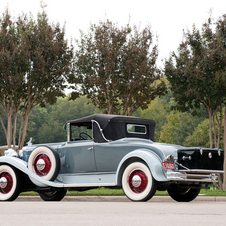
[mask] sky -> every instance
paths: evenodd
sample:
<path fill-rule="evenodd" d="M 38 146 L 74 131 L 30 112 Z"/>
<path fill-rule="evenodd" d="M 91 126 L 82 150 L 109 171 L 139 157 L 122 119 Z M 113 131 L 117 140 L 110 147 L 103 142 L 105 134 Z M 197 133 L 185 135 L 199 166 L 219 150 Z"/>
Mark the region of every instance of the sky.
<path fill-rule="evenodd" d="M 47 12 L 50 22 L 57 23 L 58 21 L 63 28 L 64 23 L 66 27 L 66 35 L 67 39 L 79 39 L 80 35 L 79 30 L 87 32 L 91 23 L 97 24 L 101 21 L 105 21 L 108 19 L 115 23 L 120 27 L 129 24 L 144 27 L 150 25 L 153 33 L 156 38 L 158 35 L 158 42 L 159 56 L 157 61 L 157 65 L 162 68 L 163 66 L 162 60 L 169 57 L 171 51 L 176 51 L 180 43 L 183 39 L 183 30 L 192 29 L 193 24 L 195 24 L 197 28 L 201 29 L 203 23 L 206 22 L 209 17 L 210 10 L 212 10 L 212 18 L 215 20 L 226 13 L 226 0 L 139 0 L 61 0 L 45 0 L 43 1 L 47 6 Z M 40 0 L 0 0 L 0 15 L 4 12 L 6 7 L 8 7 L 10 14 L 16 18 L 19 14 L 31 12 L 36 19 L 37 13 L 41 11 Z"/>

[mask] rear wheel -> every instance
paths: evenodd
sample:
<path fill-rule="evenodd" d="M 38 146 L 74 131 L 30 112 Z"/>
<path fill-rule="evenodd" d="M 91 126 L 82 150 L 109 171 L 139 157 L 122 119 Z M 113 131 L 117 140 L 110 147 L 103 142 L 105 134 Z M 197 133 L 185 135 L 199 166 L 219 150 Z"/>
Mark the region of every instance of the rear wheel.
<path fill-rule="evenodd" d="M 15 200 L 18 196 L 20 192 L 20 183 L 18 174 L 16 170 L 12 167 L 8 165 L 0 165 L 0 201 L 11 201 Z"/>
<path fill-rule="evenodd" d="M 144 164 L 140 162 L 135 162 L 129 165 L 128 165 L 123 174 L 122 179 L 122 187 L 125 194 L 130 200 L 135 201 L 148 201 L 155 194 L 157 186 L 157 183 L 153 177 L 148 167 Z"/>
<path fill-rule="evenodd" d="M 167 190 L 169 195 L 176 201 L 181 202 L 189 202 L 195 199 L 198 195 L 200 191 L 200 189 L 196 189 L 186 188 L 181 187 L 177 185 L 174 185 Z"/>
<path fill-rule="evenodd" d="M 43 191 L 39 192 L 39 194 L 42 199 L 42 200 L 47 201 L 61 201 L 63 199 L 67 192 L 67 190 L 60 190 L 58 191 L 51 191 L 47 192 L 45 190 L 45 192 Z"/>
<path fill-rule="evenodd" d="M 38 146 L 38 147 L 34 149 L 29 157 L 28 162 L 28 168 L 38 175 L 39 176 L 40 176 L 44 179 L 52 181 L 55 180 L 59 173 L 60 167 L 60 161 L 59 154 L 53 148 L 45 146 Z"/>

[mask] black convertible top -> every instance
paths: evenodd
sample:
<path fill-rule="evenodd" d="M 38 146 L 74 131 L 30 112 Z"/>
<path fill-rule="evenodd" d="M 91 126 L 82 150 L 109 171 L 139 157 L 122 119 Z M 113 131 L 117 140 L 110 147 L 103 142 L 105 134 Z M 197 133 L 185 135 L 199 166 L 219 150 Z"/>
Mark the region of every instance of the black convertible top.
<path fill-rule="evenodd" d="M 130 137 L 137 137 L 146 139 L 150 139 L 154 141 L 154 137 L 155 123 L 153 120 L 145 119 L 134 117 L 118 115 L 104 114 L 95 114 L 81 118 L 68 121 L 66 122 L 68 123 L 80 126 L 83 126 L 92 127 L 92 120 L 94 120 L 98 122 L 101 128 L 106 139 L 111 140 L 116 140 L 121 138 Z M 127 124 L 139 125 L 143 125 L 146 126 L 147 130 L 146 134 L 128 133 L 126 128 Z M 106 142 L 101 134 L 101 133 L 96 123 L 93 123 L 93 131 L 94 141 L 97 142 Z"/>

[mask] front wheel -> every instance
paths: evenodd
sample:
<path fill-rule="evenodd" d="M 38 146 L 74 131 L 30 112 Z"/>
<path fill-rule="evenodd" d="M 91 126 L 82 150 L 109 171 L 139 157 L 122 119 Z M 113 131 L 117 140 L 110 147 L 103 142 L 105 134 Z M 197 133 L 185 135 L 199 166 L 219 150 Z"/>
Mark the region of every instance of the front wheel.
<path fill-rule="evenodd" d="M 20 183 L 18 174 L 16 170 L 12 167 L 8 165 L 0 165 L 0 201 L 11 201 L 15 200 L 18 196 L 20 192 Z"/>
<path fill-rule="evenodd" d="M 127 166 L 123 173 L 122 180 L 122 187 L 125 194 L 130 200 L 135 201 L 147 201 L 152 198 L 156 191 L 157 185 L 157 183 L 153 177 L 149 169 L 144 163 L 139 162 L 135 162 Z"/>
<path fill-rule="evenodd" d="M 167 190 L 169 195 L 170 195 L 173 200 L 180 202 L 189 202 L 195 199 L 198 195 L 200 191 L 200 189 L 196 189 L 186 188 L 181 187 L 177 185 L 173 185 Z"/>
<path fill-rule="evenodd" d="M 63 199 L 67 192 L 67 190 L 60 190 L 58 191 L 50 191 L 48 192 L 44 191 L 40 191 L 39 194 L 42 199 L 42 200 L 47 201 L 61 201 Z"/>

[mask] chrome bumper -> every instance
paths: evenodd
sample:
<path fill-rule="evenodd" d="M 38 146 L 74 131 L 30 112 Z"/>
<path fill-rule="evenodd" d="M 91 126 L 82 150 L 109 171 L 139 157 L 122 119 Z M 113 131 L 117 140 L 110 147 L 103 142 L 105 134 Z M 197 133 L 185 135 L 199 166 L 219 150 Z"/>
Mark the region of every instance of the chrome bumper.
<path fill-rule="evenodd" d="M 213 172 L 211 171 L 207 171 L 194 170 L 190 171 L 179 171 L 181 172 L 170 171 L 166 172 L 168 182 L 169 181 L 177 181 L 194 182 L 204 182 L 209 183 L 218 182 L 218 174 L 222 174 L 224 172 L 222 171 L 217 171 Z"/>

